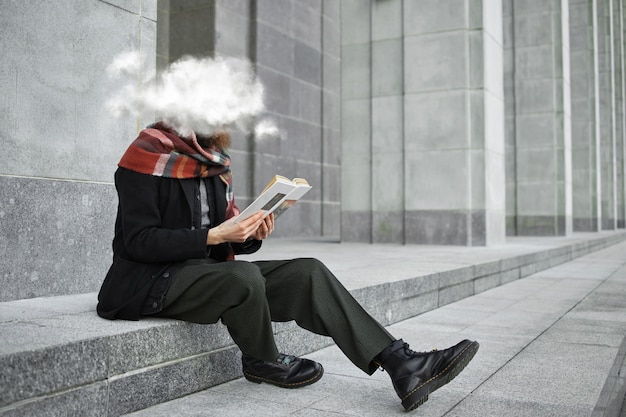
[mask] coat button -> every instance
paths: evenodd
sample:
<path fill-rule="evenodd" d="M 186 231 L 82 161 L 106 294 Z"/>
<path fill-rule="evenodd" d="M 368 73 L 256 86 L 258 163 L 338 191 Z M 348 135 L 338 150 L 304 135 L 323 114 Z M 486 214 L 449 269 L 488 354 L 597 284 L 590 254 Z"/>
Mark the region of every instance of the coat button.
<path fill-rule="evenodd" d="M 169 272 L 165 272 L 163 275 L 164 278 L 168 278 L 170 276 Z"/>
<path fill-rule="evenodd" d="M 152 305 L 153 308 L 157 308 L 158 305 L 157 302 L 154 302 Z"/>

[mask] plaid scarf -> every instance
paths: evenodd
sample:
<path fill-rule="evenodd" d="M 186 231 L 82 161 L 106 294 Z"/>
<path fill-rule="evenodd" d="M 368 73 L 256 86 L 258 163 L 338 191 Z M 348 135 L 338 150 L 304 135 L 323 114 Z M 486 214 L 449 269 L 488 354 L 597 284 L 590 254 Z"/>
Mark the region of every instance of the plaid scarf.
<path fill-rule="evenodd" d="M 180 138 L 173 130 L 160 121 L 141 131 L 138 136 L 128 148 L 117 165 L 136 172 L 150 175 L 182 179 L 211 177 L 217 175 L 226 185 L 226 199 L 227 203 L 226 220 L 240 213 L 234 202 L 234 195 L 232 189 L 232 176 L 230 168 L 230 156 L 224 151 L 216 147 L 204 149 L 198 143 L 194 133 L 188 138 Z"/>

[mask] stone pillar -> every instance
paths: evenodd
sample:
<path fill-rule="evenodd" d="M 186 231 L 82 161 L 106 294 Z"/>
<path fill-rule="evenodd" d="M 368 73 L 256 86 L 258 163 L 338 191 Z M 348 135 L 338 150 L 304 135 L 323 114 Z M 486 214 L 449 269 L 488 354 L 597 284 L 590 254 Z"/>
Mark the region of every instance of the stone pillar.
<path fill-rule="evenodd" d="M 613 0 L 612 4 L 613 24 L 613 32 L 612 39 L 614 62 L 613 66 L 614 76 L 614 91 L 615 103 L 614 114 L 615 136 L 616 184 L 616 227 L 623 228 L 626 226 L 626 197 L 625 193 L 626 189 L 625 174 L 625 139 L 624 118 L 624 43 L 623 20 L 623 2 L 620 0 Z"/>
<path fill-rule="evenodd" d="M 503 242 L 505 234 L 504 208 L 504 131 L 502 10 L 500 1 L 480 1 L 460 3 L 452 0 L 419 2 L 405 1 L 404 6 L 404 104 L 406 227 L 407 242 L 435 244 L 480 245 Z"/>
<path fill-rule="evenodd" d="M 616 161 L 615 154 L 616 150 L 615 133 L 615 118 L 614 111 L 615 105 L 613 67 L 614 62 L 612 39 L 613 26 L 612 15 L 612 0 L 597 0 L 597 24 L 599 65 L 598 69 L 599 87 L 600 156 L 601 178 L 601 225 L 603 230 L 613 230 L 617 227 L 616 212 Z"/>
<path fill-rule="evenodd" d="M 372 177 L 372 241 L 377 242 L 404 242 L 404 213 L 405 191 L 410 192 L 404 171 L 404 137 L 403 64 L 403 0 L 372 1 L 372 41 L 371 45 L 372 67 L 371 97 Z"/>
<path fill-rule="evenodd" d="M 321 116 L 322 120 L 321 161 L 323 186 L 321 211 L 322 235 L 327 238 L 340 238 L 341 222 L 341 210 L 340 205 L 341 195 L 341 71 L 341 4 L 335 0 L 322 0 L 322 20 L 321 24 L 322 40 L 322 101 Z"/>
<path fill-rule="evenodd" d="M 564 0 L 545 1 L 535 0 L 512 3 L 514 74 L 515 143 L 516 195 L 514 216 L 516 233 L 520 235 L 566 235 L 572 231 L 571 161 L 571 131 L 569 67 L 569 29 L 568 2 Z"/>
<path fill-rule="evenodd" d="M 342 240 L 472 245 L 498 243 L 504 241 L 504 113 L 502 75 L 502 12 L 499 1 L 465 2 L 461 8 L 456 0 L 415 2 L 398 0 L 365 2 L 358 0 L 342 1 Z"/>
<path fill-rule="evenodd" d="M 515 134 L 516 130 L 516 123 L 515 66 L 514 30 L 513 7 L 513 0 L 503 0 L 503 45 L 504 49 L 503 78 L 505 105 L 505 166 L 506 200 L 506 234 L 512 236 L 517 235 L 517 222 L 516 218 L 517 198 L 517 179 L 516 138 Z"/>
<path fill-rule="evenodd" d="M 569 0 L 571 83 L 572 137 L 573 231 L 601 231 L 600 221 L 601 203 L 600 192 L 599 137 L 599 125 L 596 121 L 596 115 L 599 111 L 599 98 L 597 93 L 598 71 L 598 64 L 596 26 L 596 0 Z"/>
<path fill-rule="evenodd" d="M 205 57 L 214 55 L 215 49 L 215 0 L 211 0 L 203 2 L 178 2 L 170 0 L 157 0 L 158 13 L 157 38 L 157 69 L 163 69 L 183 56 L 188 55 Z"/>
<path fill-rule="evenodd" d="M 372 115 L 371 84 L 371 3 L 360 0 L 342 0 L 341 5 L 342 27 L 341 81 L 342 85 L 341 104 L 342 121 L 341 126 L 341 215 L 341 239 L 347 241 L 372 242 L 372 186 L 371 119 Z M 390 181 L 404 181 L 403 172 L 394 167 L 387 175 Z"/>

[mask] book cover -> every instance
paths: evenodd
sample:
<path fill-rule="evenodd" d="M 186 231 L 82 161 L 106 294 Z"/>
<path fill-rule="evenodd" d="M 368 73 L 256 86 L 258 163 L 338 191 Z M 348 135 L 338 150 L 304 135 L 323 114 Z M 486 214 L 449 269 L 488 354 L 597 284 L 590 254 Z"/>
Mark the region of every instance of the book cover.
<path fill-rule="evenodd" d="M 275 220 L 307 193 L 312 187 L 308 183 L 305 179 L 299 178 L 294 178 L 293 181 L 296 186 L 285 198 L 273 211 Z"/>
<path fill-rule="evenodd" d="M 280 175 L 275 175 L 265 188 L 253 202 L 235 218 L 234 222 L 236 223 L 241 221 L 260 211 L 264 211 L 266 216 L 273 212 L 275 213 L 275 218 L 283 213 L 312 188 L 307 181 L 301 178 L 290 179 Z"/>

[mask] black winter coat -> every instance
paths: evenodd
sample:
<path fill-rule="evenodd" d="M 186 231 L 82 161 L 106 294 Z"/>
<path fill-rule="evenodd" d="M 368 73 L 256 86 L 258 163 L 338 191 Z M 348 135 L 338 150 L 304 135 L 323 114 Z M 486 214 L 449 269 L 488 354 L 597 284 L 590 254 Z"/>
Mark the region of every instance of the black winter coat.
<path fill-rule="evenodd" d="M 208 229 L 200 228 L 198 179 L 174 179 L 137 173 L 124 168 L 118 168 L 115 174 L 115 181 L 119 202 L 113 242 L 113 262 L 99 291 L 97 312 L 102 318 L 138 320 L 145 302 L 155 282 L 169 279 L 183 262 L 192 259 L 212 258 L 223 262 L 231 247 L 235 254 L 252 253 L 260 248 L 262 242 L 254 240 L 245 244 L 224 244 L 213 247 L 206 245 Z M 211 225 L 218 225 L 225 220 L 226 204 L 225 185 L 216 177 L 207 179 L 213 192 L 208 195 L 211 200 Z"/>

